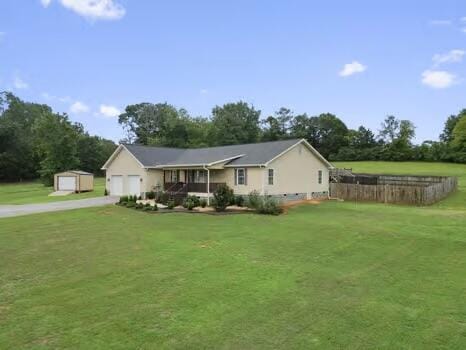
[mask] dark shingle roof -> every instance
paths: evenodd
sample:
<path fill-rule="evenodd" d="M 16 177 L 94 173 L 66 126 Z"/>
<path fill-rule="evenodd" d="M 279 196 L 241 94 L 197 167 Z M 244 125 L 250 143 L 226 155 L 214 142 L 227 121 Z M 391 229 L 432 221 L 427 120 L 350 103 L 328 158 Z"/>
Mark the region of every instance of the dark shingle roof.
<path fill-rule="evenodd" d="M 243 165 L 257 165 L 264 164 L 300 141 L 300 139 L 287 140 L 268 142 L 250 144 L 234 145 L 215 147 L 192 149 L 184 149 L 135 145 L 124 145 L 139 161 L 144 167 L 186 165 L 205 165 L 233 158 L 228 165 L 240 166 Z"/>
<path fill-rule="evenodd" d="M 182 153 L 186 151 L 185 149 L 170 148 L 164 147 L 152 147 L 148 146 L 136 145 L 125 144 L 124 146 L 135 156 L 144 167 L 150 167 L 158 165 L 165 164 L 179 157 Z"/>

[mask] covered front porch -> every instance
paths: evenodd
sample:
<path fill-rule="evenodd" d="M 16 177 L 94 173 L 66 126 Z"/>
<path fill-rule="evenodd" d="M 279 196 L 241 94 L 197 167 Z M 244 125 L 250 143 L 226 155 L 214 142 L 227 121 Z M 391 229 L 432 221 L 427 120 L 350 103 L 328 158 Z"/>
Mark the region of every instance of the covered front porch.
<path fill-rule="evenodd" d="M 212 193 L 221 185 L 225 185 L 225 182 L 214 182 L 216 173 L 222 170 L 200 169 L 194 169 L 176 169 L 164 170 L 164 190 L 168 192 L 177 193 L 186 193 L 207 194 Z"/>

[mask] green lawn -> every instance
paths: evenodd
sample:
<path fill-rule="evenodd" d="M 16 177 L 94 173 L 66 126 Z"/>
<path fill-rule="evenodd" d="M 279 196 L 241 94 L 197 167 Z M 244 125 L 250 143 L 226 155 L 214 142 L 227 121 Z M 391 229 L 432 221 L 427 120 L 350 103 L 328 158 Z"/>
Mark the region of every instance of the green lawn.
<path fill-rule="evenodd" d="M 53 192 L 53 187 L 46 187 L 38 181 L 30 182 L 14 183 L 4 184 L 0 183 L 0 204 L 20 204 L 39 203 L 88 198 L 103 196 L 105 187 L 105 178 L 94 178 L 94 191 L 68 195 L 68 196 L 49 197 L 48 195 Z"/>
<path fill-rule="evenodd" d="M 422 208 L 379 204 L 332 202 L 294 208 L 288 214 L 276 217 L 247 214 L 224 216 L 181 214 L 150 214 L 114 206 L 0 219 L 0 349 L 36 348 L 127 349 L 305 349 L 316 348 L 375 349 L 466 349 L 466 203 Z"/>

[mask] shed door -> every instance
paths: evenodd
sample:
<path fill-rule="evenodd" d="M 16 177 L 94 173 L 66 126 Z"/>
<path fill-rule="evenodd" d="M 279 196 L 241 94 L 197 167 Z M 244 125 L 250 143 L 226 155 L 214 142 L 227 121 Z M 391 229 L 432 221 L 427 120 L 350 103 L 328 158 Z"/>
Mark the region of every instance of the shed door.
<path fill-rule="evenodd" d="M 70 176 L 58 176 L 58 190 L 65 191 L 75 191 L 76 189 L 76 177 Z"/>
<path fill-rule="evenodd" d="M 123 177 L 120 175 L 112 175 L 111 178 L 111 187 L 110 185 L 111 192 L 110 194 L 115 196 L 119 196 L 123 195 Z"/>
<path fill-rule="evenodd" d="M 138 175 L 129 175 L 128 178 L 128 191 L 129 195 L 140 195 L 140 176 Z"/>

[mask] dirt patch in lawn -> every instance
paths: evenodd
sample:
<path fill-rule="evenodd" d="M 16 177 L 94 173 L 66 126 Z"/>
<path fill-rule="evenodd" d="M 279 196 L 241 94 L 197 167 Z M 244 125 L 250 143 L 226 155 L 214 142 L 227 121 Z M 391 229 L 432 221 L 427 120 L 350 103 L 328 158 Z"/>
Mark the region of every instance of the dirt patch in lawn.
<path fill-rule="evenodd" d="M 284 213 L 287 213 L 289 209 L 295 207 L 303 205 L 318 205 L 323 201 L 321 200 L 298 200 L 296 201 L 290 201 L 283 203 L 282 207 L 284 211 Z"/>

